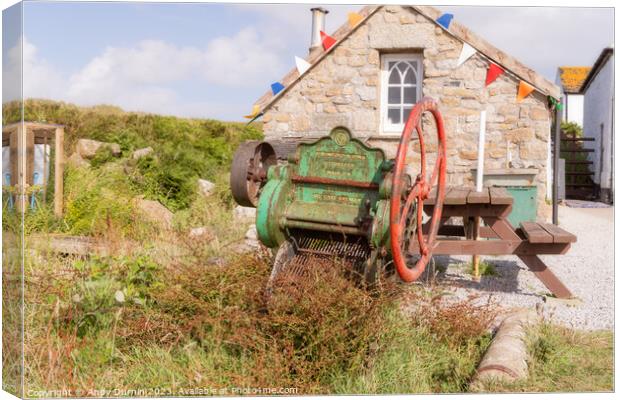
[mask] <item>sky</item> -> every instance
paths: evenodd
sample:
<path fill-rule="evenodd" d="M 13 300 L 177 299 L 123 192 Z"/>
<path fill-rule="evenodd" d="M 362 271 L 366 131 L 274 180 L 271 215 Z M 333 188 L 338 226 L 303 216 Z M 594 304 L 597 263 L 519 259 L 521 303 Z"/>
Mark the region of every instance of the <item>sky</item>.
<path fill-rule="evenodd" d="M 212 118 L 231 121 L 243 120 L 242 116 L 249 113 L 254 102 L 295 65 L 294 56 L 306 57 L 310 40 L 311 8 L 315 4 L 120 3 L 54 2 L 25 2 L 23 10 L 23 51 L 24 97 L 50 98 L 82 105 L 113 104 L 129 111 L 141 111 L 189 117 Z M 602 49 L 613 42 L 613 8 L 525 7 L 482 7 L 444 6 L 439 8 L 454 15 L 455 19 L 550 80 L 555 81 L 556 68 L 561 65 L 592 65 Z M 18 90 L 9 91 L 6 79 L 18 73 L 20 63 L 18 13 L 6 9 L 3 13 L 3 102 L 19 96 Z M 326 19 L 326 30 L 331 33 L 347 21 L 347 13 L 359 10 L 361 5 L 322 5 L 330 11 Z"/>

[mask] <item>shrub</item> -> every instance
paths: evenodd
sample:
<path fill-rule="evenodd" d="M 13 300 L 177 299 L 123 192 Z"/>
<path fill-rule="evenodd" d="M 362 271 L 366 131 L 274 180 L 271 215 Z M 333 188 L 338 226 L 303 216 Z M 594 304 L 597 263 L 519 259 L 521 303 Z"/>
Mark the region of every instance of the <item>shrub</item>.
<path fill-rule="evenodd" d="M 65 174 L 65 201 L 64 230 L 70 234 L 83 235 L 104 235 L 110 231 L 119 232 L 122 236 L 130 235 L 136 228 L 133 224 L 136 217 L 132 205 L 131 200 L 134 195 L 130 187 L 128 179 L 121 166 L 117 164 L 110 164 L 109 166 L 95 170 L 87 168 L 68 167 Z"/>
<path fill-rule="evenodd" d="M 583 137 L 583 130 L 581 126 L 577 123 L 575 122 L 571 122 L 563 121 L 561 124 L 561 129 L 564 133 L 568 134 L 572 134 L 575 133 L 577 137 Z"/>
<path fill-rule="evenodd" d="M 120 144 L 123 157 L 128 157 L 135 149 L 151 146 L 154 150 L 149 160 L 140 160 L 137 172 L 143 176 L 135 176 L 131 182 L 134 190 L 159 201 L 173 211 L 187 208 L 194 199 L 197 178 L 212 179 L 229 169 L 229 164 L 232 160 L 232 155 L 239 143 L 245 140 L 262 138 L 262 134 L 257 125 L 248 125 L 241 123 L 226 123 L 214 120 L 196 119 L 189 119 L 149 114 L 124 112 L 119 108 L 111 106 L 80 107 L 70 104 L 47 100 L 29 99 L 24 102 L 24 119 L 28 121 L 52 122 L 65 125 L 65 152 L 69 152 L 79 138 L 88 138 L 106 142 L 114 142 Z M 18 102 L 11 102 L 3 106 L 3 123 L 14 122 L 20 120 L 20 108 Z M 111 161 L 111 155 L 103 150 L 95 156 L 92 163 L 95 168 Z"/>

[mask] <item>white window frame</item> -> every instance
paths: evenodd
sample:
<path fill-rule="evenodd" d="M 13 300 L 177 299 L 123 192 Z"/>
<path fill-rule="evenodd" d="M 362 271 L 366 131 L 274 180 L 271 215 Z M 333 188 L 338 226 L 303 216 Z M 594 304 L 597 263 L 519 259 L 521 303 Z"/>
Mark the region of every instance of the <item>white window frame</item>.
<path fill-rule="evenodd" d="M 423 67 L 423 58 L 421 53 L 395 53 L 393 54 L 383 54 L 381 57 L 381 103 L 380 107 L 381 113 L 380 122 L 381 126 L 380 133 L 386 135 L 390 135 L 401 134 L 404 127 L 404 123 L 396 124 L 390 123 L 387 117 L 388 113 L 388 89 L 389 85 L 388 81 L 389 77 L 389 70 L 388 68 L 389 62 L 396 61 L 417 61 L 417 69 L 416 96 L 418 102 L 422 97 Z"/>

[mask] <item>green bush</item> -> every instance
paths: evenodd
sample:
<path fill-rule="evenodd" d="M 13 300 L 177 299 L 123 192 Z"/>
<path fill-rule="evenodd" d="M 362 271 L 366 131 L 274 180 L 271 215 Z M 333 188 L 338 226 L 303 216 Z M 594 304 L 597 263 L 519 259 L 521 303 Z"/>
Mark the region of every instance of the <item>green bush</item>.
<path fill-rule="evenodd" d="M 154 150 L 149 159 L 140 161 L 136 172 L 130 182 L 134 191 L 144 194 L 149 198 L 156 199 L 173 211 L 187 208 L 195 198 L 197 179 L 202 178 L 212 180 L 229 169 L 233 153 L 239 143 L 245 140 L 262 138 L 261 130 L 255 125 L 200 119 L 189 119 L 149 114 L 124 112 L 119 108 L 111 106 L 80 107 L 70 104 L 47 100 L 29 99 L 24 102 L 24 119 L 28 121 L 40 121 L 65 125 L 65 150 L 69 155 L 78 139 L 87 138 L 101 141 L 119 143 L 123 157 L 128 157 L 136 149 L 151 146 Z M 18 102 L 12 102 L 3 106 L 3 123 L 19 122 L 21 112 Z M 99 167 L 112 160 L 110 153 L 102 149 L 91 162 L 94 167 Z"/>
<path fill-rule="evenodd" d="M 103 235 L 112 231 L 125 235 L 129 234 L 133 231 L 135 216 L 131 200 L 135 193 L 132 189 L 127 176 L 119 164 L 109 164 L 105 168 L 93 169 L 83 167 L 77 168 L 69 166 L 65 172 L 65 202 L 64 231 L 71 234 L 80 235 Z"/>
<path fill-rule="evenodd" d="M 80 278 L 71 292 L 71 305 L 68 320 L 70 326 L 75 327 L 78 336 L 83 337 L 88 334 L 93 335 L 100 331 L 110 329 L 120 307 L 133 304 L 143 306 L 149 302 L 151 297 L 151 291 L 160 288 L 162 284 L 159 280 L 160 267 L 146 256 L 138 256 L 134 258 L 128 257 L 115 258 L 111 257 L 99 258 L 95 257 L 74 263 L 75 270 Z"/>
<path fill-rule="evenodd" d="M 578 124 L 574 122 L 567 122 L 565 121 L 561 123 L 561 129 L 564 133 L 568 134 L 572 134 L 575 133 L 577 137 L 583 137 L 583 131 L 582 127 Z"/>

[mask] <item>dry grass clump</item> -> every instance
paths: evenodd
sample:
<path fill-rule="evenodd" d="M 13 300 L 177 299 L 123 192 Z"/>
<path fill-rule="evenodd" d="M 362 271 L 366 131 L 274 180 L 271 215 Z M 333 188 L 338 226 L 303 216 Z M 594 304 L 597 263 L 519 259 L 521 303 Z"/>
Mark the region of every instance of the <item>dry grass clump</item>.
<path fill-rule="evenodd" d="M 270 270 L 269 259 L 245 255 L 229 266 L 176 265 L 166 288 L 153 294 L 153 308 L 157 309 L 157 314 L 131 316 L 131 320 L 124 321 L 119 335 L 135 344 L 135 340 L 161 342 L 165 338 L 171 343 L 190 340 L 206 351 L 215 350 L 226 358 L 242 358 L 253 366 L 249 375 L 243 376 L 236 370 L 201 371 L 204 380 L 211 373 L 213 381 L 241 381 L 258 387 L 277 386 L 298 388 L 302 393 L 328 392 L 327 382 L 333 375 L 342 374 L 349 369 L 362 368 L 370 355 L 369 347 L 376 341 L 382 330 L 382 315 L 391 299 L 386 293 L 372 294 L 354 285 L 346 276 L 345 270 L 337 263 L 314 265 L 310 274 L 294 283 L 276 286 L 271 296 L 266 296 L 265 290 Z"/>
<path fill-rule="evenodd" d="M 476 295 L 471 295 L 464 300 L 447 302 L 442 295 L 426 296 L 414 295 L 415 301 L 419 303 L 418 310 L 414 316 L 418 324 L 427 326 L 429 330 L 441 340 L 449 340 L 453 343 L 460 344 L 472 339 L 481 337 L 489 333 L 492 324 L 500 312 L 499 306 L 494 301 L 480 301 L 480 297 Z"/>

